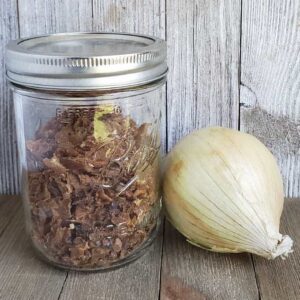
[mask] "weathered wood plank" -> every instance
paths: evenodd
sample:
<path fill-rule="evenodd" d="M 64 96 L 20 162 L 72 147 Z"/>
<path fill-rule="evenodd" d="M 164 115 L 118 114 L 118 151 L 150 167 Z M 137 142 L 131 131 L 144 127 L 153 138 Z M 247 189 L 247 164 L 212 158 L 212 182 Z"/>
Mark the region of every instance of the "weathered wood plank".
<path fill-rule="evenodd" d="M 0 237 L 8 225 L 11 221 L 12 218 L 16 213 L 21 205 L 21 202 L 18 196 L 0 196 Z"/>
<path fill-rule="evenodd" d="M 11 221 L 0 238 L 0 295 L 0 299 L 45 299 L 54 300 L 58 299 L 60 293 L 66 276 L 66 272 L 60 271 L 50 267 L 36 258 L 31 247 L 28 239 L 25 233 L 23 211 L 16 201 L 16 199 L 10 199 L 2 204 L 10 206 L 12 202 L 14 207 L 18 207 L 17 211 L 11 207 L 14 212 L 14 216 L 11 215 Z M 5 210 L 0 210 L 0 220 L 5 212 Z"/>
<path fill-rule="evenodd" d="M 291 197 L 299 196 L 300 192 L 300 87 L 300 55 L 300 37 L 299 33 L 300 11 L 300 4 L 298 0 L 279 1 L 273 0 L 262 0 L 256 1 L 244 0 L 242 11 L 243 20 L 242 24 L 241 91 L 240 97 L 241 105 L 241 129 L 255 135 L 268 146 L 271 151 L 276 155 L 284 178 L 286 195 Z"/>
<path fill-rule="evenodd" d="M 13 115 L 13 107 L 11 99 L 11 92 L 10 92 L 5 78 L 4 65 L 4 59 L 5 45 L 9 40 L 17 38 L 19 34 L 17 8 L 17 0 L 2 0 L 0 3 L 0 66 L 0 132 L 0 192 L 4 194 L 13 194 L 19 192 L 19 185 L 18 166 L 16 162 L 17 151 L 16 150 L 16 140 L 15 127 Z"/>
<path fill-rule="evenodd" d="M 104 1 L 100 0 L 93 0 L 93 31 L 102 31 L 125 32 L 145 34 L 154 35 L 165 39 L 165 0 L 108 0 Z"/>
<path fill-rule="evenodd" d="M 300 293 L 300 217 L 300 204 L 299 199 L 288 199 L 286 201 L 282 219 L 281 233 L 290 235 L 294 242 L 294 252 L 285 260 L 277 259 L 273 261 L 269 261 L 255 256 L 254 259 L 255 270 L 256 270 L 259 288 L 262 300 L 280 300 L 284 299 L 293 300 L 298 300 Z"/>
<path fill-rule="evenodd" d="M 118 300 L 120 299 L 125 300 L 140 299 L 151 300 L 158 299 L 159 295 L 161 258 L 162 236 L 162 230 L 157 239 L 146 254 L 135 262 L 120 269 L 105 273 L 93 273 L 87 274 L 76 272 L 70 272 L 60 298 L 61 300 L 76 299 Z"/>
<path fill-rule="evenodd" d="M 170 70 L 167 92 L 168 98 L 167 112 L 168 126 L 168 148 L 170 149 L 180 138 L 194 129 L 210 125 L 222 125 L 228 127 L 238 128 L 239 104 L 239 62 L 240 40 L 240 19 L 241 5 L 240 0 L 231 0 L 226 2 L 217 0 L 184 0 L 167 0 L 167 36 L 169 47 L 169 57 L 168 62 Z"/>
<path fill-rule="evenodd" d="M 148 253 L 136 262 L 124 268 L 108 273 L 95 273 L 89 274 L 70 272 L 66 285 L 61 294 L 66 273 L 48 266 L 37 259 L 31 248 L 24 232 L 24 221 L 19 199 L 13 198 L 1 197 L 0 220 L 10 220 L 9 225 L 1 223 L 0 228 L 7 227 L 0 237 L 0 299 L 58 299 L 59 295 L 64 299 L 158 299 L 159 287 L 159 266 L 156 262 L 161 252 L 161 234 Z M 166 241 L 164 246 L 163 269 L 161 292 L 161 300 L 184 299 L 258 299 L 258 292 L 256 288 L 254 275 L 249 256 L 245 254 L 237 255 L 224 255 L 205 251 L 189 245 L 169 224 L 165 231 Z M 254 261 L 257 279 L 262 300 L 267 299 L 286 299 L 297 300 L 300 292 L 300 230 L 300 202 L 295 199 L 286 201 L 282 221 L 281 232 L 290 235 L 295 241 L 294 252 L 284 261 L 278 259 L 270 261 L 254 256 Z"/>
<path fill-rule="evenodd" d="M 48 1 L 30 0 L 18 0 L 19 6 L 19 11 L 20 33 L 21 37 L 48 33 L 86 31 L 90 31 L 92 28 L 92 0 L 67 0 L 63 1 L 59 0 Z"/>
<path fill-rule="evenodd" d="M 168 222 L 165 227 L 163 254 L 161 290 L 162 299 L 173 299 L 170 295 L 178 295 L 174 299 L 238 299 L 247 299 L 251 300 L 258 299 L 258 292 L 250 254 L 238 254 L 232 255 L 209 252 L 198 248 L 187 243 L 184 239 Z M 191 298 L 187 297 L 191 293 Z"/>

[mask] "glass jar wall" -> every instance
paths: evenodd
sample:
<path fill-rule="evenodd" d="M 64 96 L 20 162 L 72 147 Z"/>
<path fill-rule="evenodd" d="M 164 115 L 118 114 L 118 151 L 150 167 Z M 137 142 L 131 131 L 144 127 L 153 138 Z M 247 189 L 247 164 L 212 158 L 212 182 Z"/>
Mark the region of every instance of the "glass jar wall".
<path fill-rule="evenodd" d="M 48 260 L 61 266 L 90 269 L 109 266 L 119 261 L 136 255 L 155 234 L 160 210 L 159 173 L 160 88 L 151 88 L 135 91 L 89 97 L 68 97 L 56 99 L 57 96 L 14 89 L 15 108 L 23 176 L 23 195 L 25 204 L 27 228 L 36 249 Z"/>
<path fill-rule="evenodd" d="M 78 63 L 72 63 L 72 79 L 76 73 L 75 81 L 66 76 L 67 80 L 62 84 L 73 85 L 66 88 L 61 86 L 60 76 L 49 75 L 49 82 L 54 86 L 41 88 L 46 82 L 22 74 L 25 84 L 21 82 L 19 74 L 11 79 L 14 99 L 19 152 L 22 172 L 22 193 L 25 211 L 26 227 L 34 247 L 43 259 L 59 267 L 80 270 L 102 270 L 122 265 L 140 256 L 156 235 L 159 224 L 160 204 L 159 178 L 160 154 L 160 120 L 162 97 L 162 89 L 165 79 L 165 73 L 147 80 L 143 79 L 144 84 L 136 82 L 146 68 L 145 61 L 141 60 L 140 76 L 132 77 L 133 71 L 117 72 L 112 60 L 106 63 L 106 73 L 113 72 L 113 76 L 120 76 L 120 82 L 108 89 L 103 78 L 108 75 L 100 75 L 99 89 L 89 85 L 91 77 L 98 79 L 98 74 L 91 76 L 89 72 L 83 83 L 79 80 L 85 76 L 78 71 Z M 136 66 L 138 61 L 131 62 L 124 59 L 122 68 Z M 134 80 L 129 84 L 123 79 Z M 7 69 L 13 69 L 9 62 Z M 75 86 L 74 81 L 83 86 Z M 107 68 L 111 64 L 113 71 Z M 122 39 L 122 48 L 125 43 Z"/>

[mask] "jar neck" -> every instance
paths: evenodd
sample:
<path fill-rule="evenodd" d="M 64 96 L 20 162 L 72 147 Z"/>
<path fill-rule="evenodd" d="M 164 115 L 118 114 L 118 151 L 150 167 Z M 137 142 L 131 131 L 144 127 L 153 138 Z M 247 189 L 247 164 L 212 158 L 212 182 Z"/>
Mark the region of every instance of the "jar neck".
<path fill-rule="evenodd" d="M 166 76 L 160 79 L 144 85 L 134 86 L 126 88 L 115 89 L 100 89 L 84 90 L 80 91 L 76 90 L 66 90 L 42 89 L 38 89 L 20 85 L 10 82 L 10 88 L 15 92 L 22 95 L 28 96 L 32 96 L 37 98 L 46 99 L 51 99 L 55 100 L 56 98 L 60 100 L 64 99 L 68 100 L 72 99 L 73 100 L 84 98 L 95 98 L 100 97 L 102 98 L 113 94 L 115 96 L 119 94 L 125 96 L 132 93 L 139 95 L 150 92 L 160 87 L 165 84 L 166 80 Z"/>

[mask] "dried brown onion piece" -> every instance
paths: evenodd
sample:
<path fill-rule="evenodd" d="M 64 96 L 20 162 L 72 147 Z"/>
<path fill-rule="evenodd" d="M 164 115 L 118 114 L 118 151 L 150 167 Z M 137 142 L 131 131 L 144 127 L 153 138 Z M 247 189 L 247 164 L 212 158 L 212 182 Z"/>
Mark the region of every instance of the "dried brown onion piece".
<path fill-rule="evenodd" d="M 32 239 L 37 248 L 50 260 L 66 266 L 81 268 L 89 268 L 106 266 L 127 256 L 142 244 L 152 232 L 157 222 L 158 193 L 157 170 L 157 160 L 158 152 L 157 137 L 147 131 L 150 124 L 143 124 L 138 127 L 134 121 L 123 116 L 119 109 L 118 113 L 114 112 L 103 114 L 101 120 L 111 133 L 104 141 L 95 139 L 93 126 L 94 114 L 76 114 L 69 124 L 60 121 L 68 111 L 63 112 L 59 119 L 54 118 L 37 131 L 35 140 L 27 141 L 28 163 L 30 167 L 28 171 L 28 184 L 32 226 Z"/>

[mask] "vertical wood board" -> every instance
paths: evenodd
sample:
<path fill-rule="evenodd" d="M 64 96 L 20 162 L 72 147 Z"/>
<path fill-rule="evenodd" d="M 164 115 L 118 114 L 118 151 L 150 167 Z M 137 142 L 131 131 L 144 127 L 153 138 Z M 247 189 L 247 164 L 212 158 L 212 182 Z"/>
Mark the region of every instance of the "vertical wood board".
<path fill-rule="evenodd" d="M 4 199 L 3 196 L 0 199 L 0 236 L 1 236 L 9 224 L 10 224 L 11 220 L 19 209 L 20 207 L 21 202 L 18 196 L 6 196 Z"/>
<path fill-rule="evenodd" d="M 257 136 L 276 156 L 284 178 L 285 188 L 285 194 L 291 197 L 299 195 L 300 191 L 300 71 L 300 33 L 299 29 L 300 19 L 300 2 L 296 0 L 281 1 L 273 0 L 263 0 L 255 1 L 243 0 L 242 16 L 243 20 L 242 24 L 241 65 L 241 92 L 240 96 L 241 108 L 240 120 L 241 124 L 241 129 Z"/>
<path fill-rule="evenodd" d="M 36 0 L 2 0 L 0 6 L 0 28 L 1 36 L 0 55 L 1 59 L 0 106 L 0 192 L 11 194 L 19 192 L 18 166 L 12 101 L 4 76 L 4 48 L 7 41 L 14 38 L 53 32 L 102 30 L 125 31 L 155 35 L 168 38 L 169 65 L 168 100 L 167 111 L 168 129 L 168 147 L 169 151 L 179 139 L 194 129 L 209 125 L 221 125 L 237 128 L 239 120 L 238 106 L 239 98 L 239 55 L 241 49 L 241 58 L 240 115 L 241 129 L 255 135 L 263 141 L 277 157 L 284 177 L 286 195 L 295 196 L 300 194 L 300 120 L 300 83 L 299 70 L 300 66 L 299 4 L 298 0 L 279 1 L 271 0 L 254 2 L 245 0 L 241 11 L 241 0 L 232 0 L 225 4 L 219 0 L 208 1 L 202 0 L 185 1 L 174 0 L 143 1 L 113 0 L 106 1 L 94 0 L 75 1 L 69 0 L 40 1 Z M 239 39 L 241 35 L 242 43 L 240 50 Z"/>
<path fill-rule="evenodd" d="M 168 97 L 167 113 L 168 127 L 168 150 L 181 138 L 194 129 L 212 125 L 219 125 L 236 128 L 238 127 L 239 105 L 239 62 L 240 40 L 240 14 L 241 4 L 239 0 L 231 0 L 226 2 L 215 0 L 211 1 L 197 0 L 167 0 L 167 34 L 169 55 L 168 62 L 170 71 L 168 79 L 167 91 Z"/>
<path fill-rule="evenodd" d="M 93 0 L 93 30 L 96 31 L 128 32 L 133 33 L 145 34 L 157 36 L 164 39 L 165 37 L 165 0 L 108 0 L 104 1 L 100 0 Z"/>
<path fill-rule="evenodd" d="M 5 46 L 9 40 L 18 38 L 19 34 L 17 4 L 17 0 L 1 0 L 0 3 L 0 76 L 0 193 L 5 194 L 14 194 L 19 192 L 19 182 L 17 158 L 15 126 L 13 111 L 13 105 L 10 91 L 5 76 L 4 58 Z"/>
<path fill-rule="evenodd" d="M 90 31 L 92 28 L 92 0 L 47 0 L 43 1 L 37 0 L 18 0 L 19 12 L 20 34 L 21 37 L 44 34 L 66 32 Z"/>

